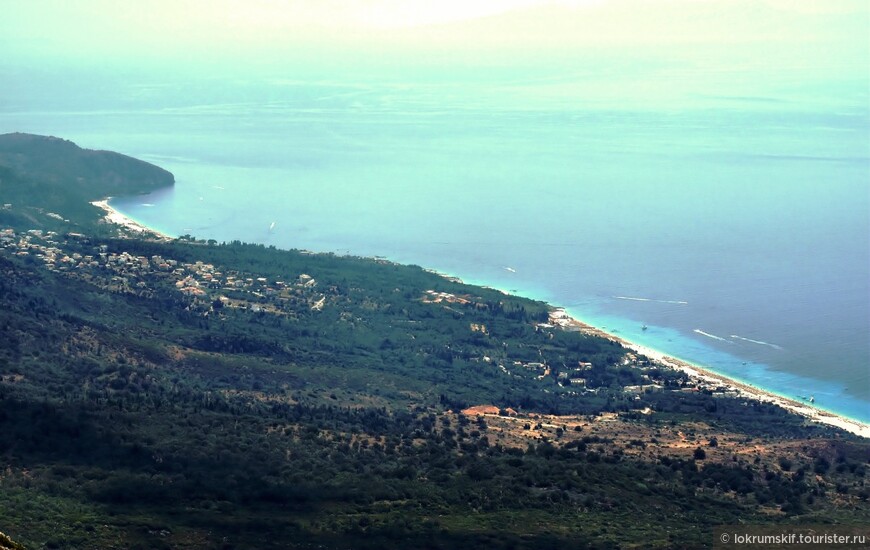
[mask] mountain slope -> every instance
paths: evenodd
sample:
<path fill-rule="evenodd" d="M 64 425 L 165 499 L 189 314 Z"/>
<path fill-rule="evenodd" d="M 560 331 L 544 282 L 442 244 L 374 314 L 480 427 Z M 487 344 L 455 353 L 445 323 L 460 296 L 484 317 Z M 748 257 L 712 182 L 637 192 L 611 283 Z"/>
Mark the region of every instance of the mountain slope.
<path fill-rule="evenodd" d="M 866 524 L 870 519 L 867 485 L 868 442 L 833 429 L 805 425 L 804 419 L 767 404 L 749 402 L 695 386 L 685 375 L 628 355 L 614 341 L 550 326 L 548 305 L 465 284 L 413 267 L 369 259 L 316 255 L 238 243 L 168 242 L 31 231 L 19 226 L 0 230 L 0 530 L 33 548 L 475 548 L 702 547 L 712 545 L 713 526 L 745 522 L 791 526 L 815 523 Z"/>

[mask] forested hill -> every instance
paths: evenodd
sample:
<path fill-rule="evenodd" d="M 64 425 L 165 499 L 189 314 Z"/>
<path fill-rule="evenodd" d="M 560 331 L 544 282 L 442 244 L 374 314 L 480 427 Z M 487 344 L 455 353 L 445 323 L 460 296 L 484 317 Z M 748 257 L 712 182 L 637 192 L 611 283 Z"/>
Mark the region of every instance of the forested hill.
<path fill-rule="evenodd" d="M 63 229 L 96 230 L 95 223 L 101 216 L 100 210 L 87 203 L 110 196 L 129 195 L 149 192 L 174 185 L 174 176 L 166 170 L 143 161 L 114 152 L 84 149 L 69 141 L 60 138 L 20 133 L 0 134 L 0 221 L 0 225 Z"/>
<path fill-rule="evenodd" d="M 116 152 L 84 149 L 71 142 L 60 138 L 21 133 L 0 134 L 0 165 L 10 168 L 23 177 L 37 181 L 73 187 L 85 198 L 95 199 L 108 195 L 133 194 L 151 191 L 161 187 L 172 186 L 175 177 L 168 171 L 149 163 Z"/>
<path fill-rule="evenodd" d="M 22 217 L 0 231 L 0 531 L 31 548 L 695 548 L 713 545 L 713 526 L 739 523 L 789 525 L 832 523 L 865 526 L 870 522 L 867 442 L 834 429 L 816 426 L 773 405 L 744 400 L 720 388 L 704 386 L 598 336 L 560 329 L 548 305 L 449 279 L 416 267 L 370 259 L 278 250 L 257 245 L 133 239 L 46 230 Z"/>

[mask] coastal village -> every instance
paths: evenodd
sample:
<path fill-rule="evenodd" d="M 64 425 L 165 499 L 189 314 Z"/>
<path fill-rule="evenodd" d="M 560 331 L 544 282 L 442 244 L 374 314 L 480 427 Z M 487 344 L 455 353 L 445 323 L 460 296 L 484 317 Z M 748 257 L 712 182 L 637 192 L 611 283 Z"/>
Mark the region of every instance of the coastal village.
<path fill-rule="evenodd" d="M 678 386 L 669 385 L 666 381 L 655 375 L 664 366 L 672 369 L 673 365 L 665 365 L 633 350 L 625 354 L 622 365 L 642 371 L 641 377 L 643 384 L 623 386 L 623 391 L 634 396 L 635 400 L 640 401 L 643 393 L 670 390 L 689 392 L 706 392 L 715 396 L 740 397 L 740 392 L 738 388 L 714 379 L 704 379 L 688 378 L 681 380 Z M 592 362 L 578 361 L 576 365 L 559 366 L 551 365 L 543 361 L 511 361 L 506 364 L 495 363 L 502 372 L 511 375 L 511 369 L 518 369 L 534 373 L 538 379 L 555 378 L 560 385 L 573 387 L 572 394 L 598 393 L 600 388 L 587 388 L 585 373 L 594 368 Z M 561 307 L 550 311 L 548 322 L 535 324 L 535 329 L 549 334 L 552 339 L 552 331 L 559 330 L 583 332 L 623 342 L 604 332 L 579 322 L 571 317 Z M 422 298 L 423 303 L 439 304 L 452 311 L 452 305 L 479 307 L 472 295 L 457 295 L 428 289 Z M 487 334 L 486 326 L 470 322 L 470 331 Z M 479 359 L 489 364 L 494 361 L 490 356 L 484 356 Z"/>
<path fill-rule="evenodd" d="M 75 233 L 58 234 L 50 231 L 32 230 L 18 234 L 13 229 L 1 229 L 0 234 L 0 252 L 38 261 L 48 270 L 92 283 L 108 291 L 132 294 L 147 297 L 152 296 L 159 286 L 171 286 L 182 296 L 187 298 L 183 306 L 186 310 L 199 312 L 204 316 L 216 313 L 223 307 L 246 309 L 256 313 L 262 312 L 290 315 L 304 305 L 315 311 L 323 308 L 326 302 L 326 295 L 317 291 L 317 281 L 309 275 L 301 273 L 285 281 L 270 281 L 265 278 L 233 270 L 223 271 L 211 264 L 200 261 L 186 263 L 156 255 L 149 257 L 134 255 L 126 251 L 110 252 L 106 244 L 90 247 L 90 253 L 83 253 L 89 246 L 89 237 Z"/>

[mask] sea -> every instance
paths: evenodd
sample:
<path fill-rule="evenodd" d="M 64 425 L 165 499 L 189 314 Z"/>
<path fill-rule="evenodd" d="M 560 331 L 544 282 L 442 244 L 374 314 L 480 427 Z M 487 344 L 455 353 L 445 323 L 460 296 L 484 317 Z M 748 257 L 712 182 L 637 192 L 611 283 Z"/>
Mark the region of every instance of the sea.
<path fill-rule="evenodd" d="M 238 80 L 217 78 L 192 88 L 178 81 L 135 80 L 89 93 L 6 93 L 0 109 L 0 133 L 19 131 L 60 136 L 88 148 L 114 150 L 152 162 L 175 173 L 176 186 L 149 195 L 112 198 L 113 208 L 166 234 L 373 257 L 418 265 L 564 307 L 575 317 L 617 335 L 748 384 L 863 422 L 870 422 L 870 111 L 865 94 L 853 100 L 816 94 L 755 96 L 687 95 L 676 100 L 626 102 L 600 94 L 591 101 L 581 92 L 543 94 L 538 88 L 506 82 L 485 83 L 343 81 L 272 78 Z"/>

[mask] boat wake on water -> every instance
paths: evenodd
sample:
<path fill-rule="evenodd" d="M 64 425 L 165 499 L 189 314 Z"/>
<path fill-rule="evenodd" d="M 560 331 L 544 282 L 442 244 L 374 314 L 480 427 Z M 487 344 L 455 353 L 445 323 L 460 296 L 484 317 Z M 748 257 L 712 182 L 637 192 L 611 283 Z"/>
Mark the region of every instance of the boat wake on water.
<path fill-rule="evenodd" d="M 771 347 L 778 350 L 784 349 L 779 345 L 757 340 L 747 338 L 736 335 L 730 335 L 731 338 L 748 342 L 760 345 Z"/>
<path fill-rule="evenodd" d="M 734 344 L 730 340 L 711 334 L 699 329 L 694 329 L 693 333 L 694 332 L 713 339 L 724 342 L 730 343 Z"/>

